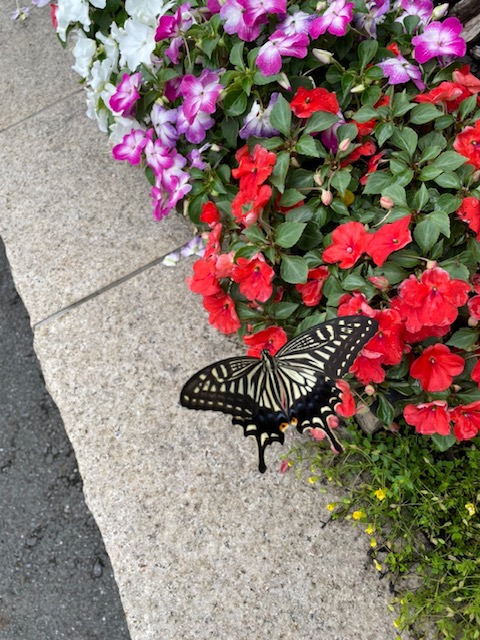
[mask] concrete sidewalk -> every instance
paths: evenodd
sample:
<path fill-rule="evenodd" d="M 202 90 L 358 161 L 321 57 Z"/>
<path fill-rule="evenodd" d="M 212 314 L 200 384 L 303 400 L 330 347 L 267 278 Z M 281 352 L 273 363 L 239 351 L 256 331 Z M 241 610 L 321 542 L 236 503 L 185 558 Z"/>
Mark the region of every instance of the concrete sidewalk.
<path fill-rule="evenodd" d="M 58 406 L 77 457 L 88 504 L 100 528 L 116 576 L 132 640 L 152 640 L 226 638 L 230 640 L 265 639 L 393 640 L 397 634 L 386 606 L 391 594 L 367 558 L 368 537 L 348 524 L 332 523 L 322 529 L 327 503 L 339 497 L 297 480 L 293 474 L 277 474 L 280 447 L 271 447 L 267 455 L 268 472 L 262 476 L 257 471 L 256 443 L 231 426 L 228 416 L 183 410 L 177 402 L 181 385 L 194 371 L 214 360 L 240 352 L 237 345 L 209 327 L 200 300 L 188 291 L 184 281 L 192 266 L 189 260 L 170 270 L 161 264 L 162 257 L 191 238 L 189 224 L 173 214 L 159 224 L 152 219 L 148 185 L 141 172 L 113 161 L 107 140 L 85 116 L 84 98 L 71 67 L 73 58 L 61 49 L 50 26 L 48 9 L 34 10 L 25 25 L 10 21 L 15 2 L 3 2 L 0 26 L 0 78 L 5 79 L 0 120 L 0 229 L 18 290 L 28 310 L 35 333 L 35 346 L 50 393 Z"/>

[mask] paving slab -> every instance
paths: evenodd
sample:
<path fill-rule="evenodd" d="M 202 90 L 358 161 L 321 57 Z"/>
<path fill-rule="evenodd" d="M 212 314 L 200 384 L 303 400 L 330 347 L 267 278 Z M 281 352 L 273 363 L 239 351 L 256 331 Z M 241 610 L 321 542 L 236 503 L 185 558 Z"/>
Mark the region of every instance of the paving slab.
<path fill-rule="evenodd" d="M 60 410 L 79 463 L 87 502 L 97 521 L 113 566 L 133 640 L 228 638 L 232 640 L 328 637 L 332 640 L 394 640 L 393 616 L 387 611 L 388 589 L 367 558 L 368 536 L 344 523 L 330 523 L 323 528 L 327 503 L 338 497 L 328 489 L 324 494 L 290 474 L 278 474 L 280 446 L 270 448 L 267 461 L 270 468 L 264 476 L 257 471 L 256 444 L 224 415 L 190 411 L 178 406 L 179 389 L 190 374 L 210 361 L 238 353 L 238 345 L 211 329 L 197 298 L 185 290 L 184 278 L 191 268 L 187 261 L 172 270 L 160 264 L 37 328 L 34 343 L 44 370 L 47 386 Z"/>

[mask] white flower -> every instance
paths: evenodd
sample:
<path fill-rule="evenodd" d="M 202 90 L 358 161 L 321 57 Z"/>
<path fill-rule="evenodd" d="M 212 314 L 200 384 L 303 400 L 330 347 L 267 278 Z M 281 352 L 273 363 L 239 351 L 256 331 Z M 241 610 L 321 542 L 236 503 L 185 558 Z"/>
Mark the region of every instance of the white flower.
<path fill-rule="evenodd" d="M 73 54 L 75 58 L 75 65 L 71 67 L 75 71 L 83 78 L 87 78 L 89 75 L 93 57 L 96 52 L 96 41 L 88 38 L 82 30 L 75 30 L 76 41 L 73 50 Z"/>
<path fill-rule="evenodd" d="M 104 9 L 106 6 L 106 0 L 90 0 L 90 4 L 99 9 Z"/>
<path fill-rule="evenodd" d="M 148 66 L 151 64 L 151 56 L 156 45 L 154 37 L 156 32 L 154 28 L 131 19 L 127 19 L 123 28 L 117 28 L 117 38 L 119 43 L 120 53 L 120 65 L 128 67 L 130 71 L 134 72 L 140 64 L 144 64 Z M 114 33 L 112 28 L 112 34 Z"/>
<path fill-rule="evenodd" d="M 119 50 L 117 42 L 112 37 L 108 37 L 101 33 L 102 32 L 97 32 L 95 36 L 104 46 L 105 58 L 108 62 L 110 66 L 112 72 L 118 72 L 118 68 Z M 112 23 L 111 28 L 113 32 L 113 27 L 118 30 L 115 23 Z"/>
<path fill-rule="evenodd" d="M 86 98 L 87 108 L 86 115 L 91 119 L 96 121 L 99 129 L 103 133 L 108 133 L 108 120 L 109 114 L 106 108 L 100 108 L 98 101 L 99 95 L 98 93 L 86 88 Z"/>
<path fill-rule="evenodd" d="M 121 143 L 125 135 L 129 134 L 132 130 L 140 129 L 145 130 L 145 127 L 133 118 L 129 118 L 122 116 L 115 118 L 114 124 L 110 125 L 110 142 L 114 145 Z"/>
<path fill-rule="evenodd" d="M 89 3 L 85 0 L 58 0 L 58 6 L 56 14 L 57 24 L 57 32 L 62 41 L 66 41 L 66 32 L 69 25 L 77 22 L 81 23 L 86 31 L 87 31 L 91 23 L 89 15 Z"/>
<path fill-rule="evenodd" d="M 172 1 L 166 2 L 163 0 L 126 0 L 125 9 L 129 16 L 138 22 L 154 27 L 158 26 L 158 18 L 164 14 L 176 4 Z"/>

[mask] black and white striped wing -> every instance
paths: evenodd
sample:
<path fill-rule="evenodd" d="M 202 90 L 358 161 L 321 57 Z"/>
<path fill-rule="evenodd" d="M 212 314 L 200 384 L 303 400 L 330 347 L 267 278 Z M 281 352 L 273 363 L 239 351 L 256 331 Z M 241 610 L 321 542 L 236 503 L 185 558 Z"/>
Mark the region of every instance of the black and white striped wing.
<path fill-rule="evenodd" d="M 220 411 L 232 415 L 232 423 L 243 427 L 245 436 L 252 436 L 256 438 L 259 454 L 259 470 L 263 473 L 266 469 L 264 455 L 266 447 L 274 441 L 284 442 L 284 431 L 288 423 L 286 413 L 281 407 L 275 379 L 260 359 L 248 357 L 232 358 L 217 362 L 203 369 L 190 378 L 181 391 L 180 403 L 190 409 Z"/>

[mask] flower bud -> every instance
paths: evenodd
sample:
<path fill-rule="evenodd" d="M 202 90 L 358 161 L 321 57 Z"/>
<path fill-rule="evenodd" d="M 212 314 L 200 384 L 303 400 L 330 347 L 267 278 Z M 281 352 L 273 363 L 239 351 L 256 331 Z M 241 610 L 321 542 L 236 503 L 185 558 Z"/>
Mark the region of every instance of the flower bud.
<path fill-rule="evenodd" d="M 334 58 L 334 56 L 328 51 L 323 49 L 319 49 L 313 48 L 312 52 L 315 58 L 320 62 L 324 64 L 331 64 Z"/>
<path fill-rule="evenodd" d="M 351 93 L 361 93 L 366 90 L 364 89 L 366 88 L 364 84 L 363 83 L 358 85 L 357 85 L 350 90 Z"/>
<path fill-rule="evenodd" d="M 279 81 L 278 79 L 278 84 L 284 89 L 287 91 L 291 91 L 292 88 L 289 80 L 285 72 L 282 72 L 279 74 L 281 79 Z"/>
<path fill-rule="evenodd" d="M 436 267 L 437 267 L 437 261 L 433 260 L 427 260 L 426 264 L 426 268 L 428 269 L 432 269 Z"/>
<path fill-rule="evenodd" d="M 300 168 L 301 165 L 300 164 L 296 158 L 292 156 L 290 159 L 290 166 L 294 167 L 295 168 Z"/>
<path fill-rule="evenodd" d="M 374 395 L 376 391 L 374 386 L 370 384 L 369 384 L 365 386 L 365 392 L 368 396 L 372 396 Z"/>
<path fill-rule="evenodd" d="M 216 144 L 215 143 L 211 144 L 210 150 L 214 152 L 218 152 L 220 151 L 220 147 Z"/>
<path fill-rule="evenodd" d="M 433 9 L 432 16 L 432 21 L 436 21 L 445 16 L 448 11 L 449 7 L 449 3 L 444 3 L 442 4 L 437 6 Z"/>
<path fill-rule="evenodd" d="M 330 190 L 328 190 L 322 189 L 321 194 L 321 199 L 322 203 L 326 206 L 330 205 L 333 199 L 333 196 Z"/>
<path fill-rule="evenodd" d="M 390 284 L 388 280 L 385 276 L 369 276 L 367 279 L 372 283 L 374 287 L 381 291 L 385 291 L 389 290 Z"/>
<path fill-rule="evenodd" d="M 321 187 L 323 185 L 324 181 L 320 174 L 316 173 L 314 175 L 314 181 L 317 185 Z"/>
<path fill-rule="evenodd" d="M 393 201 L 390 197 L 386 196 L 382 196 L 380 199 L 380 206 L 384 208 L 385 209 L 390 209 L 394 206 L 394 202 Z"/>
<path fill-rule="evenodd" d="M 478 325 L 479 321 L 476 319 L 470 316 L 468 319 L 468 325 L 471 327 L 475 327 Z"/>
<path fill-rule="evenodd" d="M 351 143 L 351 142 L 350 138 L 346 138 L 339 144 L 338 148 L 340 152 L 346 152 L 348 149 Z"/>
<path fill-rule="evenodd" d="M 326 8 L 327 4 L 328 3 L 323 0 L 322 0 L 318 2 L 315 9 L 317 12 L 321 12 L 322 10 Z"/>
<path fill-rule="evenodd" d="M 474 182 L 478 182 L 476 181 L 480 180 L 480 170 L 478 170 L 474 172 L 472 176 Z"/>

